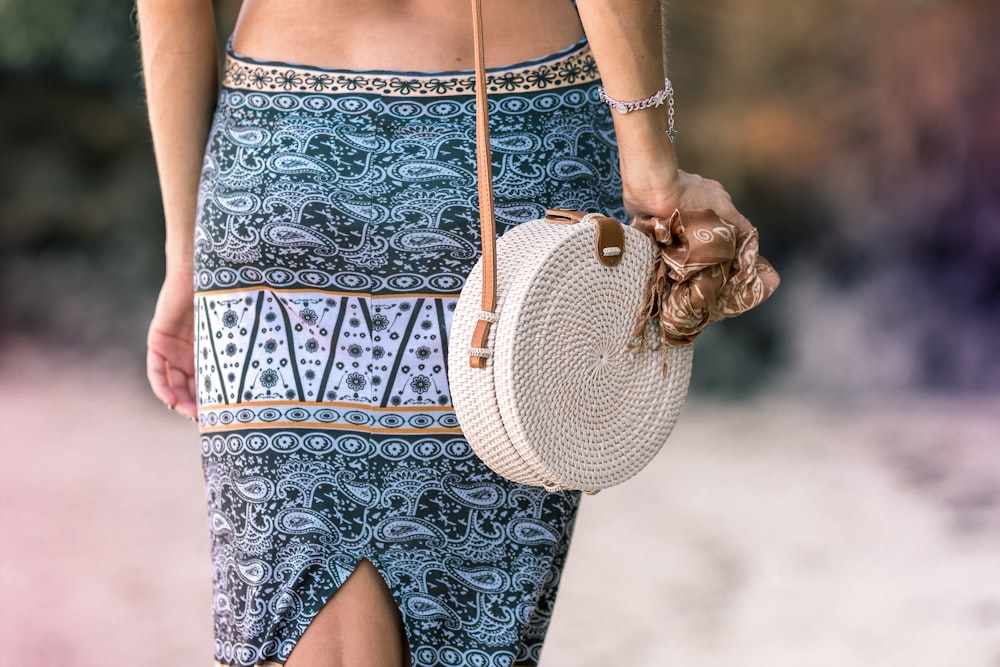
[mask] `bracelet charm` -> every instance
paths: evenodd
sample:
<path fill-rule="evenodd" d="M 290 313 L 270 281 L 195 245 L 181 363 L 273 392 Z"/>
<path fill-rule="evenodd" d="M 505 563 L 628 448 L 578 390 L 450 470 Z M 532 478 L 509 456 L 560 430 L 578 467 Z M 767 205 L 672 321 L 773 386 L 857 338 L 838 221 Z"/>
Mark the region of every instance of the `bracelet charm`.
<path fill-rule="evenodd" d="M 674 125 L 674 100 L 672 84 L 668 78 L 664 78 L 664 88 L 644 99 L 629 101 L 621 101 L 611 97 L 603 86 L 598 87 L 599 99 L 607 104 L 613 110 L 623 115 L 635 111 L 662 106 L 666 101 L 668 108 L 668 124 L 667 135 L 671 142 L 675 141 L 677 134 Z"/>

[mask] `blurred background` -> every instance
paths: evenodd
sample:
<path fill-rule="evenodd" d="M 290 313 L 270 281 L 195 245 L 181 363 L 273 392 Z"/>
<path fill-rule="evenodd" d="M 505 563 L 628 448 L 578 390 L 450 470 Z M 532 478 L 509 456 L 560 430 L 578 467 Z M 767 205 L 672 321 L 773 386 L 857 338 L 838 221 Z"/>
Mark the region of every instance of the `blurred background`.
<path fill-rule="evenodd" d="M 1000 3 L 991 0 L 703 0 L 669 5 L 670 74 L 676 91 L 681 166 L 722 181 L 761 232 L 763 252 L 782 273 L 783 287 L 758 310 L 711 328 L 698 342 L 691 405 L 663 455 L 635 481 L 586 503 L 546 656 L 546 665 L 821 666 L 1000 666 L 1000 228 Z M 0 643 L 8 660 L 34 665 L 201 664 L 209 658 L 209 573 L 196 433 L 157 404 L 143 384 L 144 335 L 162 273 L 162 216 L 143 103 L 132 6 L 127 0 L 0 0 L 0 409 L 7 433 L 0 454 L 0 527 L 11 540 L 0 559 Z M 223 39 L 240 3 L 216 1 Z"/>

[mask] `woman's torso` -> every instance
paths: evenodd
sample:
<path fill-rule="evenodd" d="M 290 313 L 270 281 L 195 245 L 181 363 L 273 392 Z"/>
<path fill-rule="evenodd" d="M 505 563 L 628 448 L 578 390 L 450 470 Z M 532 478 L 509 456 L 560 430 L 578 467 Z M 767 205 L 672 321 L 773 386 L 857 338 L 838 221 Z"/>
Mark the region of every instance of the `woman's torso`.
<path fill-rule="evenodd" d="M 261 59 L 353 70 L 437 71 L 471 69 L 473 65 L 471 6 L 469 0 L 244 0 L 234 35 L 234 50 Z M 483 8 L 487 66 L 494 67 L 525 61 L 552 53 L 577 41 L 583 34 L 572 0 L 485 0 Z"/>

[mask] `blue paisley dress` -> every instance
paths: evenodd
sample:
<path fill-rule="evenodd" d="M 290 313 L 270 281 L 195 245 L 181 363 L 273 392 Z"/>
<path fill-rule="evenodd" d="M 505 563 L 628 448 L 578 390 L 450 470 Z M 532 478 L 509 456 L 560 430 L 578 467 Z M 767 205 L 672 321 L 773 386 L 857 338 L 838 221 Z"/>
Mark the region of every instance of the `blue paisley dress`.
<path fill-rule="evenodd" d="M 488 470 L 469 449 L 451 406 L 446 370 L 449 326 L 458 294 L 479 252 L 472 73 L 350 72 L 255 60 L 230 52 L 203 166 L 196 234 L 196 345 L 202 451 L 211 532 L 216 662 L 244 667 L 283 663 L 310 622 L 363 558 L 371 561 L 384 578 L 401 611 L 414 665 L 494 667 L 537 664 L 580 499 L 576 493 L 551 493 L 506 481 Z M 547 58 L 489 71 L 498 232 L 543 214 L 541 203 L 624 215 L 610 112 L 597 99 L 598 74 L 589 48 L 582 42 Z"/>

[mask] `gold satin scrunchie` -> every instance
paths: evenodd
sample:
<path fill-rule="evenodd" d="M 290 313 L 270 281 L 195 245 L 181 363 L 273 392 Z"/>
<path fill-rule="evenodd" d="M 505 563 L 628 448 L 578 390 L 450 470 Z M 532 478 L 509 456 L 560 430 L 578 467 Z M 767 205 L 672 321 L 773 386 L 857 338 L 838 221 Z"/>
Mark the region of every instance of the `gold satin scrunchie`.
<path fill-rule="evenodd" d="M 711 209 L 676 210 L 669 219 L 646 215 L 634 216 L 631 225 L 648 236 L 658 250 L 647 281 L 645 297 L 640 311 L 632 345 L 637 349 L 664 347 L 664 370 L 666 370 L 666 347 L 691 343 L 712 322 L 743 313 L 767 299 L 779 285 L 780 277 L 770 263 L 759 255 L 758 230 L 744 220 L 734 223 L 724 220 Z M 657 339 L 650 340 L 650 321 L 657 323 Z"/>

